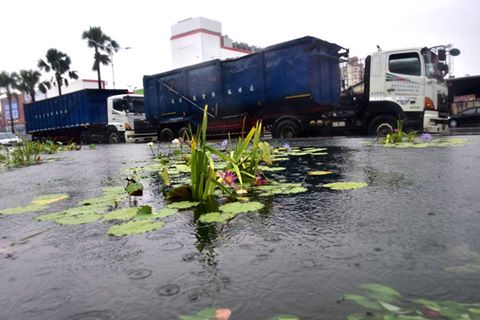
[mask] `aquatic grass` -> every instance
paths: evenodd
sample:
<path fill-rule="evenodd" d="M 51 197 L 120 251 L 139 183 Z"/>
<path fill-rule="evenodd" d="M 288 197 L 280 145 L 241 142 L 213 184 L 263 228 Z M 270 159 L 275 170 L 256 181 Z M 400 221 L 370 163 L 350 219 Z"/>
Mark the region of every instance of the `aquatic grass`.
<path fill-rule="evenodd" d="M 192 135 L 191 144 L 190 166 L 191 170 L 191 197 L 193 201 L 204 201 L 209 197 L 213 195 L 216 187 L 221 185 L 216 180 L 217 175 L 214 166 L 214 162 L 211 156 L 211 154 L 206 142 L 206 134 L 208 118 L 207 119 L 208 111 L 208 106 L 205 106 L 204 111 L 203 119 L 201 127 L 199 127 L 195 136 Z"/>
<path fill-rule="evenodd" d="M 209 151 L 220 159 L 226 164 L 225 171 L 234 172 L 241 186 L 245 183 L 254 180 L 259 171 L 258 167 L 260 162 L 264 162 L 270 167 L 273 163 L 271 156 L 270 144 L 260 141 L 262 130 L 262 123 L 258 120 L 254 127 L 253 126 L 245 137 L 239 137 L 234 145 L 233 150 L 229 151 L 223 152 L 212 147 L 208 146 Z"/>

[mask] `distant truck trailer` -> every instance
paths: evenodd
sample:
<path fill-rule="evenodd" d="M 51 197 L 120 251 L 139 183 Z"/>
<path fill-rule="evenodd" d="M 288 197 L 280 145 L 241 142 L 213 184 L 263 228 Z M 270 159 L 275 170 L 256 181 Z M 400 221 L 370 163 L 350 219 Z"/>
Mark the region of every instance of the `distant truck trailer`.
<path fill-rule="evenodd" d="M 74 141 L 78 143 L 103 142 L 113 143 L 126 142 L 139 142 L 156 140 L 156 133 L 135 133 L 134 121 L 139 120 L 145 120 L 143 95 L 129 94 L 127 90 L 85 89 L 24 105 L 25 110 L 27 133 L 31 134 L 34 139 L 50 139 L 58 141 Z"/>

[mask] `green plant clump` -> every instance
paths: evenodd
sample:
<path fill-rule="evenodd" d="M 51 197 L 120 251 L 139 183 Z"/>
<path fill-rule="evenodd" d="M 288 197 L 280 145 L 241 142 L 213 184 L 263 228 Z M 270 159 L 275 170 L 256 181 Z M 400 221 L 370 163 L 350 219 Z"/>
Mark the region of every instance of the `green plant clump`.
<path fill-rule="evenodd" d="M 351 301 L 368 310 L 365 312 L 352 314 L 347 317 L 347 320 L 368 320 L 373 319 L 396 320 L 424 320 L 433 319 L 456 320 L 463 319 L 480 320 L 480 303 L 470 303 L 466 304 L 453 301 L 434 301 L 422 298 L 410 300 L 405 298 L 396 290 L 381 284 L 369 283 L 359 286 L 364 290 L 364 295 L 354 294 L 345 294 L 343 298 L 348 301 Z"/>

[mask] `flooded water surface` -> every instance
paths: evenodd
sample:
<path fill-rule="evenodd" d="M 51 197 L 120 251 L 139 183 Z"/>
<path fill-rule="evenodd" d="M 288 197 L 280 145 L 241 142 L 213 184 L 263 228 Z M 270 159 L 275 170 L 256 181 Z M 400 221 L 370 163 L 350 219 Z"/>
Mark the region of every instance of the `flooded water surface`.
<path fill-rule="evenodd" d="M 464 303 L 480 303 L 480 203 L 480 137 L 469 135 L 467 144 L 460 146 L 421 148 L 387 148 L 368 144 L 372 140 L 361 138 L 323 138 L 288 141 L 291 146 L 326 148 L 327 154 L 296 156 L 280 163 L 287 170 L 269 173 L 271 179 L 302 183 L 308 192 L 255 198 L 266 206 L 258 211 L 240 214 L 226 225 L 202 223 L 194 219 L 194 210 L 185 210 L 164 219 L 165 227 L 145 234 L 117 237 L 108 236 L 105 231 L 116 222 L 102 220 L 80 225 L 59 225 L 49 221 L 35 221 L 37 216 L 75 206 L 79 201 L 99 196 L 105 186 L 126 186 L 124 169 L 151 164 L 151 153 L 147 145 L 102 145 L 93 150 L 59 153 L 52 160 L 39 165 L 8 170 L 0 169 L 0 209 L 27 205 L 36 196 L 55 193 L 67 193 L 71 198 L 53 204 L 38 212 L 0 216 L 0 320 L 177 319 L 181 315 L 192 315 L 208 307 L 224 307 L 232 310 L 232 319 L 267 319 L 286 313 L 302 319 L 346 319 L 350 314 L 365 311 L 359 304 L 341 298 L 348 293 L 361 294 L 360 284 L 377 283 L 396 289 L 407 299 L 452 300 Z M 138 203 L 159 209 L 167 205 L 161 191 L 161 180 L 144 172 L 144 195 Z M 332 182 L 365 182 L 367 187 L 353 190 L 332 190 L 322 185 Z M 311 176 L 306 172 L 317 170 L 333 171 L 331 175 Z M 169 146 L 161 145 L 161 151 L 167 151 Z M 269 141 L 275 146 L 284 142 Z"/>

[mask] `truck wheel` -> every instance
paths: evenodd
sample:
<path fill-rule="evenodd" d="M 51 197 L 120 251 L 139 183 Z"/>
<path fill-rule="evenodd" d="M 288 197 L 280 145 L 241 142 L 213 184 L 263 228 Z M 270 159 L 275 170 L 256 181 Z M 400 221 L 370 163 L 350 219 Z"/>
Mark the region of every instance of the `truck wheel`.
<path fill-rule="evenodd" d="M 84 133 L 83 132 L 80 136 L 80 144 L 83 145 L 88 145 L 89 143 L 89 138 L 88 134 Z"/>
<path fill-rule="evenodd" d="M 158 137 L 161 142 L 168 142 L 172 141 L 175 137 L 174 132 L 169 128 L 165 128 L 161 130 Z"/>
<path fill-rule="evenodd" d="M 119 143 L 120 139 L 118 133 L 116 132 L 112 132 L 109 134 L 108 141 L 108 142 L 112 144 L 116 144 Z"/>
<path fill-rule="evenodd" d="M 457 127 L 458 123 L 457 120 L 453 119 L 449 121 L 451 122 L 449 123 L 450 127 Z"/>
<path fill-rule="evenodd" d="M 370 123 L 368 127 L 367 133 L 370 135 L 377 136 L 385 136 L 393 132 L 396 127 L 396 121 L 394 117 L 393 116 L 385 115 L 380 115 L 373 119 Z"/>
<path fill-rule="evenodd" d="M 186 127 L 181 127 L 178 131 L 178 137 L 183 139 L 184 140 L 188 140 L 189 138 L 189 129 Z"/>
<path fill-rule="evenodd" d="M 299 137 L 300 133 L 300 129 L 297 123 L 292 120 L 282 120 L 276 125 L 273 133 L 273 137 L 276 138 L 294 138 Z"/>

